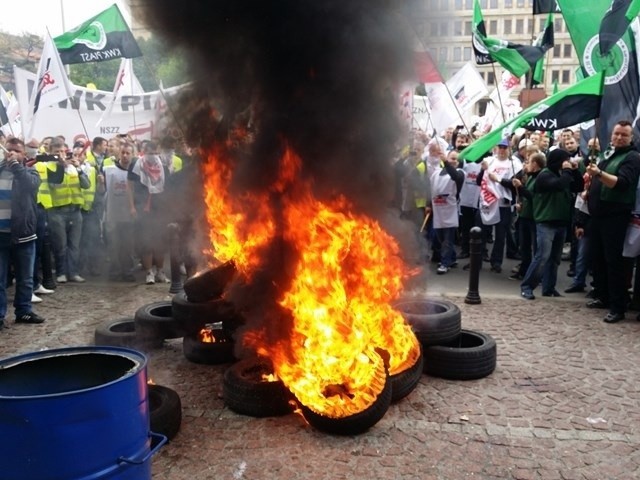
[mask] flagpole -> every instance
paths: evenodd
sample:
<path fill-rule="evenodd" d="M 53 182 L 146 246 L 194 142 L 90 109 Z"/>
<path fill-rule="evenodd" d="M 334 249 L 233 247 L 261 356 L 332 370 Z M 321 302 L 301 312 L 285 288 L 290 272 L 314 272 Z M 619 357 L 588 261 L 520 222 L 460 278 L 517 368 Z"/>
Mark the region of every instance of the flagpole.
<path fill-rule="evenodd" d="M 496 86 L 498 97 L 498 98 L 503 119 L 503 123 L 507 122 L 502 99 L 501 100 L 500 85 L 500 81 L 498 80 L 495 66 L 495 62 L 491 63 L 494 75 L 494 78 L 496 82 Z"/>
<path fill-rule="evenodd" d="M 446 83 L 447 82 L 443 82 L 443 84 L 455 108 L 464 127 L 468 134 L 470 131 L 458 107 L 458 105 L 453 97 L 449 88 Z"/>
<path fill-rule="evenodd" d="M 134 78 L 133 63 L 133 59 L 131 59 L 131 72 L 130 77 L 131 91 L 133 94 L 134 90 L 134 81 L 133 83 Z M 137 131 L 137 126 L 135 110 L 135 105 L 136 104 L 132 105 L 132 112 L 134 127 L 134 131 Z"/>

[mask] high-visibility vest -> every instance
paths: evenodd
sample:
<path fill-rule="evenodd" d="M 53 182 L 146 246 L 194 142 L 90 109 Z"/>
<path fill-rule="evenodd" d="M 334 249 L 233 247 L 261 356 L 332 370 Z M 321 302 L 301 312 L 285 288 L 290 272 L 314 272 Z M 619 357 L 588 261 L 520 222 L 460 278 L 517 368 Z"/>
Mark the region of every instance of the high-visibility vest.
<path fill-rule="evenodd" d="M 48 173 L 50 169 L 54 173 L 57 168 L 57 162 L 50 161 L 52 162 L 36 162 L 34 165 L 35 170 L 37 171 L 41 179 L 41 183 L 37 193 L 37 202 L 41 204 L 46 209 L 52 208 L 53 202 L 48 181 Z"/>
<path fill-rule="evenodd" d="M 426 164 L 424 161 L 420 161 L 415 167 L 418 171 L 423 182 L 426 174 Z M 427 200 L 426 196 L 415 196 L 415 203 L 417 208 L 425 208 L 426 204 L 427 204 Z"/>
<path fill-rule="evenodd" d="M 106 167 L 111 166 L 115 166 L 115 157 L 111 156 L 104 159 L 102 167 L 103 169 Z"/>
<path fill-rule="evenodd" d="M 85 202 L 79 180 L 79 174 L 74 168 L 68 172 L 66 169 L 64 176 L 63 181 L 60 185 L 49 184 L 53 208 L 54 207 L 73 205 L 83 206 Z"/>
<path fill-rule="evenodd" d="M 84 201 L 81 208 L 85 211 L 90 211 L 92 207 L 95 198 L 97 179 L 96 168 L 90 165 L 83 165 L 82 169 L 87 175 L 90 181 L 90 187 L 86 189 L 81 189 L 81 193 L 83 197 Z"/>
<path fill-rule="evenodd" d="M 173 154 L 172 158 L 172 162 L 174 170 L 174 174 L 180 171 L 183 167 L 183 163 L 182 159 L 178 156 Z"/>

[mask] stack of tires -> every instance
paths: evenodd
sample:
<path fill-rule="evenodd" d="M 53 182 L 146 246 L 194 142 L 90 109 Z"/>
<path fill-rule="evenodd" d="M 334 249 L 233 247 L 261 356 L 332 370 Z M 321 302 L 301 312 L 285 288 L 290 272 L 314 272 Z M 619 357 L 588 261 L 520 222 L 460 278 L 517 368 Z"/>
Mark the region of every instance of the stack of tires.
<path fill-rule="evenodd" d="M 232 305 L 219 298 L 200 302 L 190 302 L 185 293 L 176 294 L 171 300 L 157 301 L 140 307 L 131 318 L 120 318 L 105 322 L 96 328 L 94 339 L 96 345 L 121 346 L 146 351 L 161 347 L 166 339 L 183 338 L 183 351 L 187 359 L 195 363 L 206 364 L 220 364 L 234 362 L 234 345 L 232 333 L 242 322 L 242 318 L 236 313 Z"/>
<path fill-rule="evenodd" d="M 482 378 L 488 376 L 495 370 L 497 353 L 495 340 L 487 333 L 461 329 L 461 312 L 458 306 L 449 301 L 440 299 L 412 298 L 398 300 L 394 306 L 411 326 L 422 346 L 424 359 L 424 373 L 436 377 L 455 380 L 469 380 Z"/>

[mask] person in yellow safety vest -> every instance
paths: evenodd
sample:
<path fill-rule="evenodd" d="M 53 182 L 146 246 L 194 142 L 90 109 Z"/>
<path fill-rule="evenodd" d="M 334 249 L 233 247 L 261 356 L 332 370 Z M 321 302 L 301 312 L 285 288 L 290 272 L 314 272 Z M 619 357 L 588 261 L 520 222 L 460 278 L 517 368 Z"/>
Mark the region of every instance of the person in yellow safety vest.
<path fill-rule="evenodd" d="M 82 223 L 82 230 L 80 243 L 79 266 L 79 271 L 83 274 L 87 273 L 92 276 L 97 276 L 101 274 L 101 268 L 104 257 L 104 250 L 102 246 L 102 233 L 101 222 L 104 203 L 103 199 L 104 193 L 104 175 L 86 159 L 85 149 L 79 146 L 74 148 L 73 153 L 80 163 L 81 168 L 90 180 L 90 187 L 82 190 L 84 202 L 81 207 Z"/>
<path fill-rule="evenodd" d="M 160 142 L 160 158 L 164 167 L 167 168 L 170 174 L 178 172 L 183 169 L 183 162 L 181 158 L 175 154 L 175 150 L 176 142 L 174 138 L 166 135 Z"/>
<path fill-rule="evenodd" d="M 101 172 L 103 172 L 105 167 L 110 166 L 114 166 L 120 154 L 121 149 L 125 142 L 123 139 L 124 137 L 117 136 L 108 140 L 107 148 L 105 157 L 102 166 Z"/>
<path fill-rule="evenodd" d="M 106 157 L 107 145 L 107 140 L 102 137 L 95 137 L 92 142 L 91 149 L 86 152 L 86 159 L 88 163 L 98 168 L 98 172 L 102 170 L 103 162 Z"/>
<path fill-rule="evenodd" d="M 45 207 L 48 217 L 51 238 L 54 254 L 57 283 L 64 283 L 68 281 L 81 282 L 86 281 L 79 274 L 78 264 L 82 221 L 81 208 L 85 202 L 82 190 L 91 188 L 90 179 L 82 169 L 79 160 L 71 155 L 67 156 L 65 143 L 58 139 L 54 139 L 51 145 L 52 160 L 36 163 L 36 169 L 41 177 L 42 181 L 38 194 L 38 201 Z"/>

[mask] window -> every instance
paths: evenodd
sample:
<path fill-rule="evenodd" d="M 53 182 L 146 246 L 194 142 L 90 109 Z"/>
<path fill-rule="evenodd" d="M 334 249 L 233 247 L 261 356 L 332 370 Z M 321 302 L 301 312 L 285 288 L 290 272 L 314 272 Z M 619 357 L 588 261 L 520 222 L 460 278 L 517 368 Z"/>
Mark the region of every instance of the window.
<path fill-rule="evenodd" d="M 562 82 L 560 83 L 566 84 L 570 83 L 570 77 L 571 71 L 569 70 L 562 70 Z"/>
<path fill-rule="evenodd" d="M 474 9 L 473 8 L 473 0 L 465 0 L 465 9 L 470 10 Z"/>
<path fill-rule="evenodd" d="M 449 35 L 448 26 L 448 22 L 444 21 L 440 23 L 440 35 L 443 36 L 447 36 Z"/>
<path fill-rule="evenodd" d="M 540 18 L 539 21 L 539 26 L 538 31 L 541 32 L 545 29 L 547 19 L 545 18 Z"/>
<path fill-rule="evenodd" d="M 454 5 L 456 10 L 461 10 L 463 5 L 463 0 L 455 0 Z"/>
<path fill-rule="evenodd" d="M 466 21 L 464 25 L 464 35 L 466 36 L 470 36 L 472 33 L 472 22 L 470 21 Z"/>
<path fill-rule="evenodd" d="M 481 9 L 487 9 L 487 6 L 488 0 L 480 0 L 480 5 Z"/>
<path fill-rule="evenodd" d="M 495 83 L 495 77 L 493 72 L 487 72 L 487 85 L 494 85 Z"/>
<path fill-rule="evenodd" d="M 511 34 L 512 32 L 512 20 L 510 19 L 505 19 L 504 22 L 504 34 L 507 35 Z"/>
<path fill-rule="evenodd" d="M 566 58 L 570 58 L 572 55 L 572 50 L 573 52 L 572 45 L 572 44 L 568 43 L 570 44 L 565 44 L 563 47 L 563 57 Z"/>
<path fill-rule="evenodd" d="M 438 49 L 433 48 L 429 48 L 429 53 L 434 61 L 438 61 L 437 50 Z"/>
<path fill-rule="evenodd" d="M 441 4 L 443 12 L 448 10 L 448 0 L 441 0 Z"/>
<path fill-rule="evenodd" d="M 516 22 L 515 28 L 515 32 L 516 34 L 520 34 L 524 33 L 524 20 L 522 19 L 517 19 Z"/>
<path fill-rule="evenodd" d="M 489 23 L 489 29 L 488 34 L 491 35 L 496 35 L 497 33 L 497 20 L 491 20 Z"/>
<path fill-rule="evenodd" d="M 489 4 L 489 8 L 496 9 L 498 8 L 498 1 L 496 0 L 490 0 Z"/>
<path fill-rule="evenodd" d="M 438 32 L 438 24 L 435 22 L 430 22 L 430 28 L 431 36 L 436 37 L 439 35 Z"/>
<path fill-rule="evenodd" d="M 454 62 L 458 62 L 461 61 L 462 57 L 461 56 L 461 47 L 454 47 L 453 52 L 453 60 Z"/>
<path fill-rule="evenodd" d="M 552 70 L 551 77 L 552 84 L 553 83 L 559 82 L 559 71 L 557 70 Z"/>
<path fill-rule="evenodd" d="M 448 60 L 447 57 L 447 48 L 445 47 L 441 47 L 439 52 L 438 61 L 441 62 L 445 62 Z"/>
<path fill-rule="evenodd" d="M 516 3 L 517 7 L 519 8 L 523 8 L 525 5 L 525 1 L 523 0 L 517 0 Z"/>
<path fill-rule="evenodd" d="M 554 33 L 558 33 L 562 32 L 562 27 L 563 23 L 562 18 L 560 18 L 556 17 L 554 21 Z"/>
<path fill-rule="evenodd" d="M 505 8 L 512 8 L 513 6 L 513 0 L 505 0 L 504 5 Z"/>
<path fill-rule="evenodd" d="M 560 44 L 556 44 L 553 48 L 553 57 L 556 58 L 560 58 L 561 50 L 561 46 Z"/>
<path fill-rule="evenodd" d="M 463 60 L 465 61 L 467 61 L 471 60 L 471 47 L 464 47 L 463 50 Z"/>
<path fill-rule="evenodd" d="M 454 21 L 453 26 L 454 32 L 453 30 L 453 35 L 456 36 L 463 36 L 462 23 L 461 21 Z"/>

